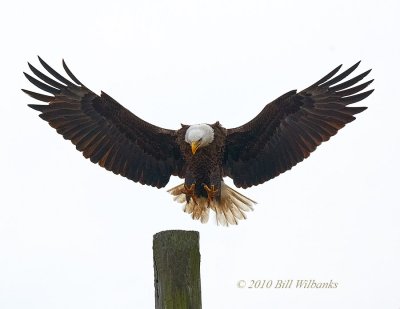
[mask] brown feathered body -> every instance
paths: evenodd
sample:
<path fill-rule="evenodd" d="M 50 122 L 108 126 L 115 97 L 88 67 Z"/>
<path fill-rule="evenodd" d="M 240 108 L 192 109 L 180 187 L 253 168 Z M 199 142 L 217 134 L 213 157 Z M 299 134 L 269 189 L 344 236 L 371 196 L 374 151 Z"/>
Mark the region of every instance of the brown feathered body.
<path fill-rule="evenodd" d="M 202 184 L 206 184 L 209 186 L 214 185 L 218 191 L 216 197 L 220 198 L 221 183 L 223 176 L 222 166 L 223 166 L 225 142 L 226 138 L 226 130 L 218 122 L 210 125 L 214 131 L 214 139 L 212 143 L 206 147 L 200 148 L 194 155 L 192 152 L 189 144 L 184 141 L 185 134 L 189 126 L 185 125 L 178 131 L 177 138 L 177 144 L 179 145 L 183 158 L 184 164 L 183 168 L 185 177 L 185 184 L 188 186 L 195 183 L 195 190 L 196 196 L 207 198 L 207 193 Z"/>
<path fill-rule="evenodd" d="M 166 185 L 172 175 L 185 179 L 184 183 L 169 190 L 178 202 L 184 203 L 184 210 L 203 222 L 208 220 L 210 210 L 215 211 L 217 222 L 225 225 L 238 223 L 238 220 L 246 218 L 245 212 L 252 209 L 255 202 L 229 187 L 223 181 L 223 177 L 231 177 L 236 187 L 246 188 L 263 183 L 290 169 L 306 158 L 323 142 L 328 140 L 347 124 L 355 119 L 354 115 L 363 111 L 367 107 L 355 107 L 350 105 L 368 97 L 373 90 L 363 91 L 373 80 L 358 84 L 363 78 L 369 74 L 370 70 L 344 81 L 358 66 L 359 62 L 338 75 L 339 66 L 309 87 L 299 92 L 292 90 L 268 104 L 264 108 L 255 118 L 237 128 L 225 129 L 218 122 L 210 125 L 214 132 L 214 140 L 205 147 L 199 148 L 195 155 L 191 150 L 190 144 L 185 140 L 185 134 L 190 126 L 184 125 L 178 130 L 165 129 L 151 124 L 139 118 L 103 92 L 99 96 L 82 84 L 71 72 L 63 61 L 63 66 L 70 79 L 64 77 L 39 58 L 40 63 L 53 78 L 48 76 L 29 64 L 30 69 L 37 78 L 25 73 L 29 81 L 49 95 L 23 90 L 27 94 L 40 101 L 47 103 L 43 105 L 31 104 L 31 108 L 40 111 L 40 117 L 46 121 L 66 139 L 70 140 L 83 155 L 106 169 L 136 182 L 160 188 Z M 209 187 L 214 186 L 215 192 L 211 199 L 205 185 Z M 187 188 L 194 184 L 194 194 L 190 195 Z"/>
<path fill-rule="evenodd" d="M 183 124 L 181 129 L 177 131 L 177 141 L 185 163 L 182 168 L 185 176 L 185 182 L 169 190 L 168 191 L 174 196 L 176 201 L 184 204 L 184 211 L 190 214 L 193 219 L 198 219 L 204 223 L 208 221 L 210 209 L 214 211 L 216 215 L 216 223 L 224 225 L 233 224 L 237 224 L 238 220 L 247 218 L 245 212 L 253 209 L 254 201 L 248 198 L 226 185 L 223 181 L 224 173 L 223 169 L 225 158 L 225 147 L 227 134 L 227 130 L 218 122 L 209 125 L 213 130 L 214 134 L 214 138 L 212 143 L 206 147 L 201 148 L 193 155 L 190 145 L 184 141 L 186 132 L 190 126 Z M 193 184 L 194 188 L 195 199 L 189 198 L 183 193 L 184 186 L 189 187 Z M 210 201 L 205 185 L 214 188 L 216 192 L 214 198 Z"/>

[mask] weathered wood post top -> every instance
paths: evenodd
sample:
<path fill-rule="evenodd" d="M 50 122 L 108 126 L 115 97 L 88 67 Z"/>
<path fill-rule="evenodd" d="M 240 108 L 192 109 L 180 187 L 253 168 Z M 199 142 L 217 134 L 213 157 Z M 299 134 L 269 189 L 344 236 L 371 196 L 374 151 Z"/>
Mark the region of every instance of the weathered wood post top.
<path fill-rule="evenodd" d="M 154 280 L 155 292 L 155 309 L 201 309 L 201 293 L 200 270 L 199 235 L 198 231 L 169 230 L 157 233 L 153 237 Z"/>

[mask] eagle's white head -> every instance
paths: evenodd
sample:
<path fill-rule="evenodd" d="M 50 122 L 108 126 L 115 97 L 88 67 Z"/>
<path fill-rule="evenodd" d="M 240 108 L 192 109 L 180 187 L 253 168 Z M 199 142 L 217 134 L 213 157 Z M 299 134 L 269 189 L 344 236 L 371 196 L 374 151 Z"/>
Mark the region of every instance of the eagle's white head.
<path fill-rule="evenodd" d="M 204 147 L 210 144 L 214 139 L 214 131 L 212 127 L 210 125 L 206 124 L 194 124 L 196 125 L 191 125 L 187 130 L 185 136 L 185 142 L 186 142 L 191 145 L 192 153 L 195 154 L 198 149 L 199 148 Z"/>

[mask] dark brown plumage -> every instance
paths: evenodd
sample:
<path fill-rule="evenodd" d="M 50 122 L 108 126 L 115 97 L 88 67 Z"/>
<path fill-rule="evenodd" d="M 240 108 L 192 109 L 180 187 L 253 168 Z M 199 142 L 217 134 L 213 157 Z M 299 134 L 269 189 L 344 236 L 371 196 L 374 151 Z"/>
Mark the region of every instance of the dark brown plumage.
<path fill-rule="evenodd" d="M 369 74 L 369 70 L 345 82 L 341 82 L 356 69 L 360 62 L 335 77 L 341 66 L 336 68 L 324 77 L 306 89 L 298 93 L 294 90 L 287 93 L 270 103 L 253 119 L 242 126 L 227 131 L 224 171 L 224 175 L 232 178 L 236 186 L 244 188 L 260 184 L 279 175 L 303 160 L 323 142 L 327 140 L 348 123 L 355 119 L 354 115 L 363 111 L 368 107 L 351 107 L 347 105 L 361 101 L 370 95 L 374 90 L 362 92 L 373 80 L 368 81 L 357 86 L 353 86 Z"/>
<path fill-rule="evenodd" d="M 255 118 L 242 126 L 226 130 L 219 124 L 191 126 L 184 125 L 178 130 L 168 130 L 153 125 L 137 117 L 109 96 L 103 92 L 98 96 L 83 85 L 71 72 L 63 60 L 63 67 L 71 81 L 62 76 L 39 58 L 40 64 L 55 78 L 50 78 L 29 64 L 31 70 L 40 80 L 24 73 L 28 80 L 42 90 L 53 95 L 45 95 L 26 90 L 22 90 L 35 99 L 49 104 L 43 105 L 30 104 L 30 107 L 41 112 L 40 117 L 46 121 L 66 139 L 70 140 L 83 155 L 106 169 L 139 183 L 160 188 L 167 184 L 172 174 L 185 179 L 185 183 L 169 190 L 177 201 L 185 203 L 185 211 L 192 214 L 192 218 L 207 222 L 210 208 L 216 212 L 218 222 L 224 224 L 237 224 L 238 220 L 246 217 L 244 212 L 251 209 L 254 202 L 222 183 L 223 177 L 231 177 L 237 187 L 245 188 L 260 184 L 281 174 L 306 158 L 323 142 L 327 140 L 348 123 L 355 119 L 354 115 L 363 111 L 367 107 L 353 107 L 349 105 L 362 100 L 371 94 L 373 90 L 362 92 L 373 80 L 357 85 L 356 84 L 369 74 L 370 70 L 350 79 L 342 81 L 356 69 L 358 63 L 337 76 L 340 66 L 302 92 L 290 91 L 267 105 Z"/>

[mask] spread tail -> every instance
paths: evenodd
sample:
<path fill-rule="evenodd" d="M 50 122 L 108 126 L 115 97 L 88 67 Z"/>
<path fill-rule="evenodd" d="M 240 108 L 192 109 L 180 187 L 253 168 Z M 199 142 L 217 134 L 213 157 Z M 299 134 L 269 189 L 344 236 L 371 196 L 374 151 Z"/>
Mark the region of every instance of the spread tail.
<path fill-rule="evenodd" d="M 191 214 L 192 218 L 196 220 L 199 220 L 203 223 L 208 222 L 209 216 L 209 210 L 212 209 L 216 214 L 216 223 L 227 226 L 230 224 L 238 225 L 238 220 L 246 219 L 246 215 L 245 212 L 253 210 L 253 206 L 256 202 L 246 197 L 228 186 L 223 182 L 221 182 L 221 196 L 220 201 L 213 200 L 208 207 L 207 199 L 203 197 L 196 197 L 197 205 L 191 198 L 188 204 L 185 197 L 187 196 L 183 193 L 184 184 L 181 184 L 168 190 L 169 193 L 174 196 L 174 200 L 180 203 L 184 203 L 185 205 L 183 209 L 186 213 Z"/>

